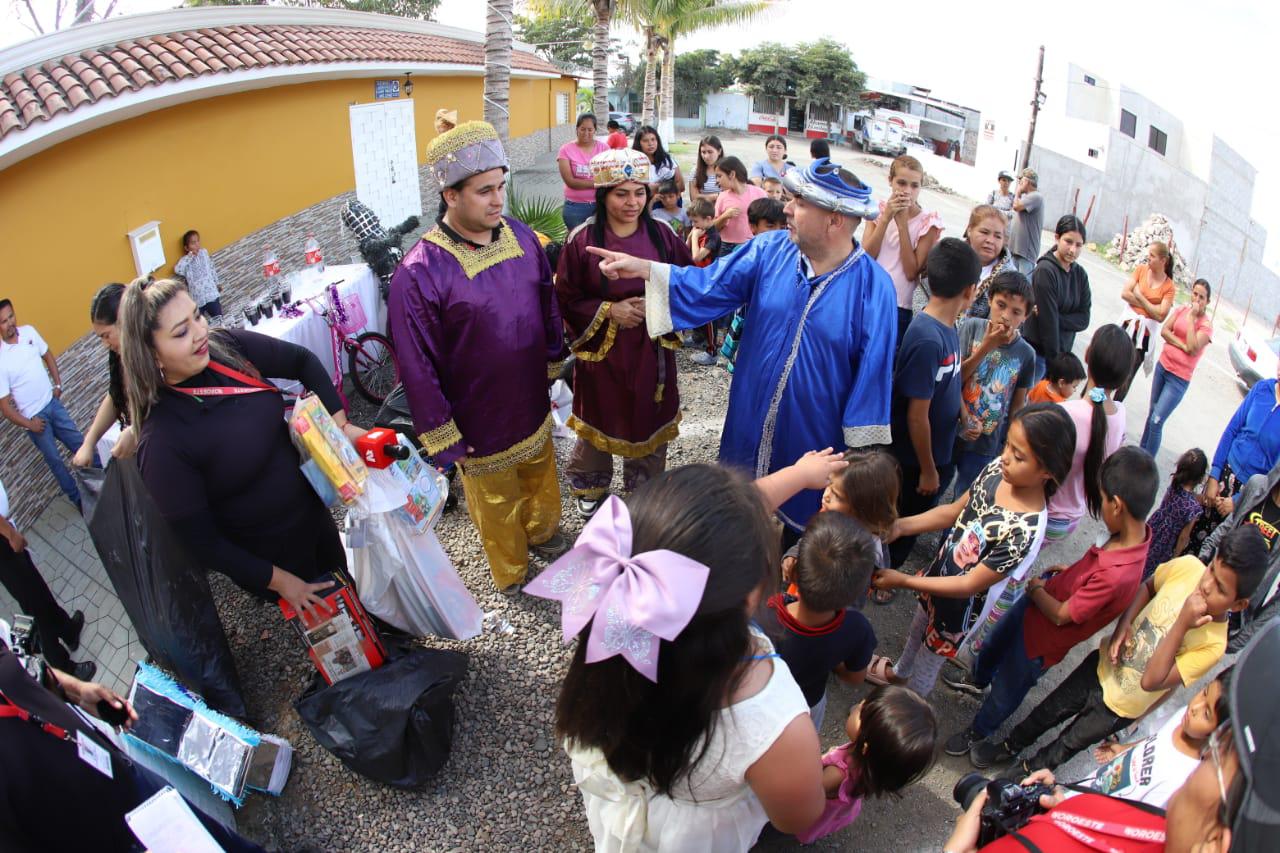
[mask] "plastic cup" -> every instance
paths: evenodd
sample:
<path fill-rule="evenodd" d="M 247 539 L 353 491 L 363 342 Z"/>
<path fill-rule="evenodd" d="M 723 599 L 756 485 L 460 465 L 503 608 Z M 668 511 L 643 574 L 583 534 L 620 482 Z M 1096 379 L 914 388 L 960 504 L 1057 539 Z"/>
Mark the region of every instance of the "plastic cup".
<path fill-rule="evenodd" d="M 259 308 L 263 318 L 273 318 L 274 310 L 272 299 L 268 297 L 263 299 L 259 304 Z"/>

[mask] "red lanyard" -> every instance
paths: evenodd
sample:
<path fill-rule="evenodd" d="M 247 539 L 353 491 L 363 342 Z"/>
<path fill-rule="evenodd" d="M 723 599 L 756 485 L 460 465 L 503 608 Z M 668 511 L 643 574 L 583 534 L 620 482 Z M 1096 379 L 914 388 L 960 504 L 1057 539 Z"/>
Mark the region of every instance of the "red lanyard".
<path fill-rule="evenodd" d="M 212 397 L 233 396 L 265 392 L 283 393 L 278 387 L 211 360 L 208 367 L 216 373 L 246 384 L 237 386 L 218 386 L 192 387 L 170 386 L 173 390 L 198 398 L 208 396 Z"/>
<path fill-rule="evenodd" d="M 4 693 L 0 691 L 0 700 L 4 700 L 0 707 L 0 718 L 17 718 L 37 725 L 44 731 L 53 736 L 65 741 L 72 741 L 76 739 L 74 734 L 63 728 L 52 723 L 43 720 L 10 700 Z"/>
<path fill-rule="evenodd" d="M 1160 844 L 1165 841 L 1165 833 L 1163 829 L 1138 827 L 1118 822 L 1086 817 L 1064 809 L 1060 806 L 1052 811 L 1032 817 L 1032 822 L 1048 822 L 1080 843 L 1104 853 L 1123 853 L 1122 849 L 1114 846 L 1102 836 Z"/>

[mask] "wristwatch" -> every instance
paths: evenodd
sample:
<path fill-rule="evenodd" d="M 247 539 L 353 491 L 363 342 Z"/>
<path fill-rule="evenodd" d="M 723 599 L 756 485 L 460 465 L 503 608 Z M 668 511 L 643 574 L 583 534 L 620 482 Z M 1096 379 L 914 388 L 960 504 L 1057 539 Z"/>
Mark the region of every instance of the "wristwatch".
<path fill-rule="evenodd" d="M 62 390 L 62 385 L 59 383 L 55 383 L 53 387 L 54 387 L 55 390 Z"/>

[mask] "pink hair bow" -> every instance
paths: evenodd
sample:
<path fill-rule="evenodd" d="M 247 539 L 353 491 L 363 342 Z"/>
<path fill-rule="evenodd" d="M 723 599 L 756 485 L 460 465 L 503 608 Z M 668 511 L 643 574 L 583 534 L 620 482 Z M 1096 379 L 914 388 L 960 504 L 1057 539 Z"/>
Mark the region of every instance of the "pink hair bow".
<path fill-rule="evenodd" d="M 710 570 L 705 566 L 670 550 L 655 550 L 632 556 L 632 524 L 625 503 L 610 495 L 584 529 L 573 548 L 525 587 L 525 593 L 562 602 L 561 624 L 566 645 L 591 621 L 586 650 L 586 663 L 594 663 L 619 654 L 638 672 L 656 683 L 660 639 L 674 640 L 692 619 L 700 603 Z"/>

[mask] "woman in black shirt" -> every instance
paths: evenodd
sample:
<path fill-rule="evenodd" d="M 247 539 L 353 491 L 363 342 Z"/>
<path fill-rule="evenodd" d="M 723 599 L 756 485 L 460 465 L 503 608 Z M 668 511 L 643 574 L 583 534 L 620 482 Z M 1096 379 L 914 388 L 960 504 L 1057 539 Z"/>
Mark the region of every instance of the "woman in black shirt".
<path fill-rule="evenodd" d="M 126 398 L 123 387 L 123 373 L 119 353 L 119 332 L 117 321 L 119 306 L 126 287 L 119 283 L 109 283 L 98 290 L 91 303 L 90 316 L 93 331 L 107 350 L 108 390 L 99 406 L 91 426 L 85 433 L 82 445 L 74 455 L 72 461 L 75 466 L 84 468 L 94 465 L 96 444 L 113 424 L 119 422 L 123 429 L 112 451 L 112 456 L 118 458 L 132 456 L 136 450 L 137 441 L 136 432 L 129 427 Z"/>
<path fill-rule="evenodd" d="M 349 438 L 364 432 L 348 422 L 333 383 L 318 359 L 305 348 L 244 330 L 210 330 L 183 283 L 167 279 L 148 284 L 144 278 L 129 285 L 120 309 L 121 349 L 131 419 L 140 436 L 138 454 L 140 472 L 159 508 L 198 559 L 258 596 L 283 598 L 297 609 L 325 608 L 317 594 L 326 584 L 309 582 L 329 572 L 346 569 L 345 553 L 332 516 L 300 472 L 298 455 L 290 440 L 279 392 L 262 377 L 295 379 L 317 395 Z"/>

